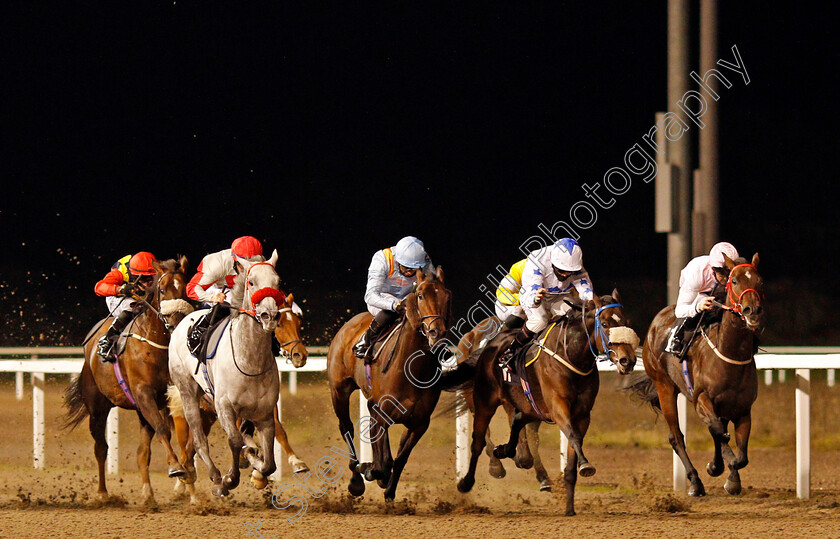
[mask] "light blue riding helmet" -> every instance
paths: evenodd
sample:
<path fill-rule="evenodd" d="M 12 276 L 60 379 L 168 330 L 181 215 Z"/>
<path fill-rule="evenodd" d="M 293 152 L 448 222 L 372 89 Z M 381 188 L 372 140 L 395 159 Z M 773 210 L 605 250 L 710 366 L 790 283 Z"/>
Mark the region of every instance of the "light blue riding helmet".
<path fill-rule="evenodd" d="M 412 236 L 408 236 L 401 239 L 396 245 L 394 249 L 394 259 L 402 266 L 415 269 L 421 268 L 426 265 L 427 255 L 425 251 L 423 242 L 417 238 Z"/>

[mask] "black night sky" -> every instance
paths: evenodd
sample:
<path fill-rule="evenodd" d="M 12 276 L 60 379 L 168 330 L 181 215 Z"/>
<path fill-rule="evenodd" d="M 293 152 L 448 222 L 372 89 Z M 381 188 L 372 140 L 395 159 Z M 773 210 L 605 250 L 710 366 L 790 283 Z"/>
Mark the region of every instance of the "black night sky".
<path fill-rule="evenodd" d="M 655 111 L 677 110 L 666 94 L 666 2 L 552 3 L 507 6 L 391 3 L 361 8 L 198 5 L 179 1 L 132 7 L 78 2 L 56 11 L 21 3 L 3 6 L 3 187 L 0 199 L 0 300 L 0 344 L 78 344 L 88 328 L 106 312 L 92 285 L 124 254 L 148 249 L 163 259 L 186 253 L 195 268 L 203 254 L 228 247 L 233 238 L 249 233 L 280 252 L 278 267 L 286 289 L 307 302 L 309 341 L 325 344 L 338 323 L 360 309 L 370 255 L 409 234 L 421 237 L 435 262 L 444 266 L 458 317 L 482 297 L 478 288 L 498 263 L 506 267 L 522 257 L 517 247 L 544 225 L 568 218 L 571 205 L 585 198 L 581 184 L 598 182 L 653 125 Z M 721 239 L 734 243 L 745 256 L 760 252 L 770 311 L 768 344 L 838 344 L 837 313 L 837 126 L 838 50 L 834 19 L 802 5 L 784 8 L 757 2 L 723 2 L 720 7 L 720 57 L 732 61 L 731 45 L 738 47 L 752 82 L 747 87 L 736 73 L 720 97 Z M 642 331 L 665 301 L 666 239 L 653 231 L 653 185 L 638 181 L 581 236 L 586 264 L 601 294 L 618 284 L 637 330 Z"/>

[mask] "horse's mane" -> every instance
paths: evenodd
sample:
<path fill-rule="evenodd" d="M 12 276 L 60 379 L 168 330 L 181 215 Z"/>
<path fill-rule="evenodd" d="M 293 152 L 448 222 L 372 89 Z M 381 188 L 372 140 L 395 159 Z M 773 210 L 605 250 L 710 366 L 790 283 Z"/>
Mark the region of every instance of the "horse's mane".
<path fill-rule="evenodd" d="M 180 270 L 180 261 L 181 255 L 178 255 L 177 259 L 171 259 L 159 261 L 159 266 L 166 272 L 175 272 Z"/>

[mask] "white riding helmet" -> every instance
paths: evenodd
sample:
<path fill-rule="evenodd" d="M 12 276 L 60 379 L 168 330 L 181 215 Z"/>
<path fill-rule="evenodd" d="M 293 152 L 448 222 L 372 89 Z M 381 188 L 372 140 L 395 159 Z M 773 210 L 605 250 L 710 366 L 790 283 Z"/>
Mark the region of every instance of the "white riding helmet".
<path fill-rule="evenodd" d="M 427 255 L 425 251 L 423 242 L 412 236 L 408 236 L 401 239 L 396 245 L 394 249 L 394 259 L 401 265 L 405 267 L 414 269 L 421 268 L 426 265 Z"/>
<path fill-rule="evenodd" d="M 577 242 L 570 238 L 562 238 L 553 245 L 550 257 L 551 263 L 554 267 L 561 271 L 575 272 L 579 271 L 583 268 L 582 259 L 582 251 L 580 246 Z"/>
<path fill-rule="evenodd" d="M 719 242 L 712 247 L 709 254 L 709 263 L 711 267 L 725 268 L 724 254 L 733 260 L 737 259 L 739 255 L 735 247 L 731 244 L 727 242 Z"/>

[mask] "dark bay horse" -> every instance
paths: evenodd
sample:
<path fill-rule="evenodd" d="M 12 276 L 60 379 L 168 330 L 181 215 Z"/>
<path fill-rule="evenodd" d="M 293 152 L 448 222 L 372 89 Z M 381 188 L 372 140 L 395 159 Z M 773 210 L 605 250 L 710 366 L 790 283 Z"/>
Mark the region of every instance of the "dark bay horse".
<path fill-rule="evenodd" d="M 499 458 L 514 458 L 521 429 L 528 423 L 539 421 L 551 421 L 559 426 L 569 441 L 564 479 L 566 490 L 566 516 L 574 515 L 574 490 L 578 473 L 585 477 L 593 476 L 596 470 L 583 453 L 582 444 L 590 423 L 590 414 L 599 389 L 599 375 L 596 364 L 596 354 L 605 354 L 617 367 L 620 374 L 629 374 L 636 363 L 635 350 L 639 340 L 624 316 L 618 292 L 614 290 L 612 296 L 597 297 L 583 306 L 583 312 L 559 319 L 536 337 L 525 358 L 529 361 L 539 353 L 541 357 L 528 368 L 529 383 L 536 407 L 529 400 L 522 386 L 504 383 L 497 358 L 506 348 L 513 335 L 503 333 L 492 340 L 477 359 L 475 366 L 473 397 L 475 408 L 469 471 L 458 483 L 459 492 L 469 492 L 474 485 L 476 465 L 485 443 L 487 428 L 499 405 L 508 403 L 515 409 L 508 443 L 494 448 L 494 455 Z M 458 371 L 469 372 L 472 359 L 460 364 L 448 377 L 459 379 Z"/>
<path fill-rule="evenodd" d="M 688 496 L 705 496 L 705 488 L 687 454 L 683 434 L 679 428 L 677 412 L 677 394 L 683 393 L 707 425 L 713 439 L 715 448 L 713 461 L 708 463 L 707 471 L 713 478 L 723 473 L 724 456 L 731 472 L 723 488 L 732 495 L 741 493 L 739 470 L 748 464 L 747 449 L 751 426 L 751 407 L 757 396 L 758 383 L 754 356 L 757 344 L 756 333 L 764 329 L 763 282 L 757 270 L 759 259 L 757 252 L 748 265 L 744 258 L 734 261 L 724 255 L 729 275 L 727 285 L 727 298 L 722 321 L 696 336 L 685 355 L 693 391 L 688 390 L 679 360 L 672 354 L 664 352 L 664 344 L 675 321 L 674 306 L 667 307 L 658 313 L 650 326 L 643 348 L 643 358 L 647 377 L 629 388 L 662 411 L 670 431 L 670 443 L 684 465 L 689 483 Z M 729 445 L 728 424 L 732 421 L 738 453 L 736 457 Z"/>
<path fill-rule="evenodd" d="M 196 477 L 194 459 L 196 452 L 193 438 L 184 415 L 183 405 L 177 388 L 173 384 L 168 391 L 169 407 L 181 452 L 180 460 L 188 472 L 178 479 L 174 489 L 180 494 L 186 486 L 192 503 L 196 503 L 198 499 L 194 484 Z M 274 334 L 281 345 L 281 356 L 298 368 L 304 366 L 308 357 L 308 352 L 302 341 L 300 332 L 302 317 L 293 311 L 294 297 L 291 293 L 286 296 L 284 304 L 280 306 L 281 316 Z M 298 457 L 288 441 L 288 437 L 275 408 L 274 414 L 275 422 L 275 437 L 285 451 L 294 473 L 309 471 L 308 467 L 303 460 Z M 201 412 L 205 436 L 209 433 L 210 429 L 217 418 L 215 411 L 210 403 L 202 400 Z M 242 466 L 247 468 L 248 462 L 243 454 L 240 460 Z M 249 435 L 245 440 L 251 442 Z"/>
<path fill-rule="evenodd" d="M 357 456 L 353 443 L 354 427 L 350 417 L 350 395 L 359 388 L 367 398 L 370 417 L 369 428 L 360 427 L 360 437 L 365 436 L 372 442 L 374 462 L 357 464 L 358 460 L 351 457 L 349 466 L 353 474 L 348 489 L 353 496 L 363 495 L 365 488 L 362 472 L 369 481 L 377 480 L 387 500 L 394 500 L 399 478 L 412 450 L 427 429 L 441 390 L 436 384 L 440 377 L 439 363 L 432 351 L 439 342 L 445 342 L 451 316 L 451 293 L 444 285 L 444 272 L 439 266 L 435 275 L 425 275 L 419 270 L 415 290 L 402 301 L 406 309 L 402 327 L 394 337 L 384 343 L 376 361 L 371 365 L 369 381 L 363 360 L 356 358 L 352 348 L 369 325 L 372 316 L 367 312 L 356 315 L 341 328 L 331 342 L 328 353 L 327 370 L 334 410 L 339 422 L 340 435 L 347 441 L 351 454 Z M 387 429 L 394 423 L 403 424 L 407 429 L 401 439 L 396 459 L 392 458 Z M 386 372 L 382 372 L 386 362 L 390 362 Z"/>
<path fill-rule="evenodd" d="M 156 275 L 154 283 L 142 299 L 147 306 L 127 330 L 132 332 L 117 363 L 129 390 L 125 392 L 118 383 L 114 365 L 102 362 L 96 351 L 98 338 L 107 331 L 108 323 L 103 323 L 88 340 L 84 347 L 85 361 L 79 377 L 72 382 L 65 391 L 65 405 L 68 409 L 64 426 L 74 428 L 89 415 L 89 428 L 95 442 L 94 451 L 98 463 L 99 479 L 98 492 L 100 499 L 107 500 L 108 496 L 105 481 L 105 465 L 108 449 L 106 438 L 106 419 L 113 406 L 136 411 L 141 425 L 141 438 L 137 457 L 143 483 L 142 492 L 144 504 L 155 504 L 149 477 L 149 465 L 151 454 L 151 440 L 157 433 L 167 454 L 170 478 L 186 473 L 173 452 L 170 442 L 170 430 L 166 408 L 166 391 L 169 379 L 167 346 L 170 338 L 170 331 L 193 309 L 186 299 L 186 280 L 187 258 L 182 256 L 179 260 L 169 260 L 154 264 Z"/>
<path fill-rule="evenodd" d="M 540 422 L 528 423 L 520 435 L 514 462 L 518 468 L 527 469 L 534 468 L 536 476 L 541 491 L 551 491 L 553 483 L 539 455 L 539 434 Z M 481 321 L 471 330 L 462 336 L 457 346 L 459 359 L 464 360 L 484 346 L 496 335 L 503 325 L 498 317 L 493 316 Z M 502 462 L 493 453 L 494 444 L 491 439 L 489 426 L 487 430 L 485 452 L 489 458 L 488 473 L 495 478 L 503 478 L 507 474 Z M 461 390 L 467 406 L 471 413 L 475 414 L 475 407 L 472 387 Z M 515 411 L 512 405 L 504 401 L 502 405 L 510 423 L 513 419 Z"/>

